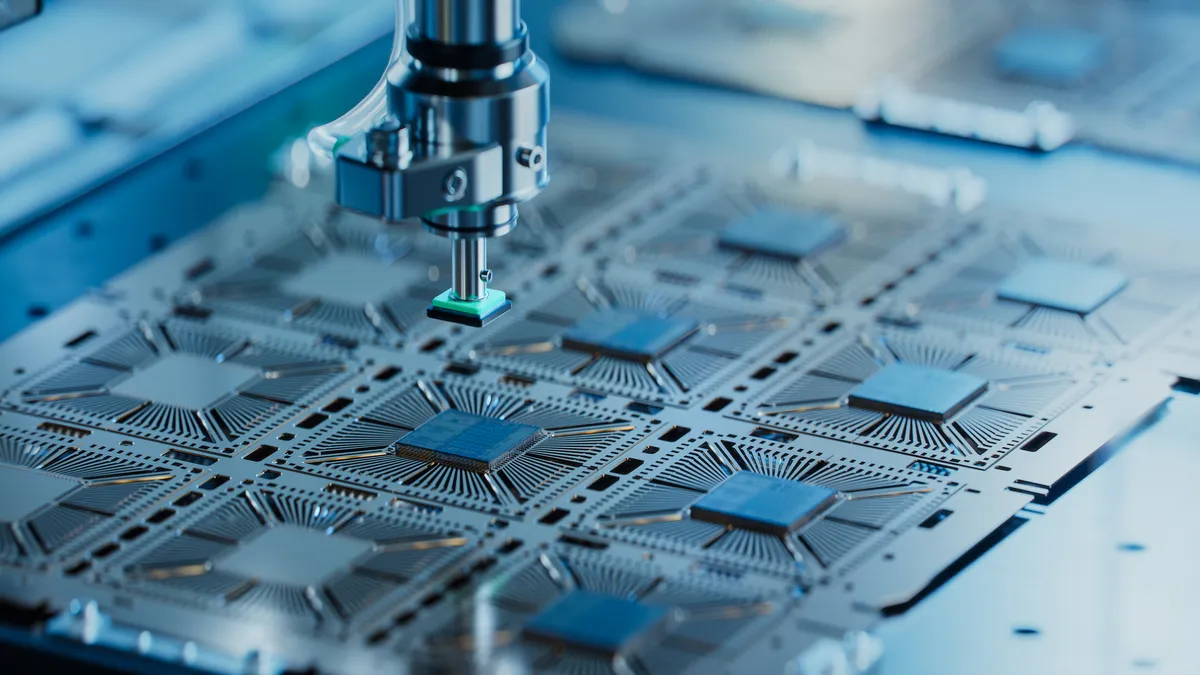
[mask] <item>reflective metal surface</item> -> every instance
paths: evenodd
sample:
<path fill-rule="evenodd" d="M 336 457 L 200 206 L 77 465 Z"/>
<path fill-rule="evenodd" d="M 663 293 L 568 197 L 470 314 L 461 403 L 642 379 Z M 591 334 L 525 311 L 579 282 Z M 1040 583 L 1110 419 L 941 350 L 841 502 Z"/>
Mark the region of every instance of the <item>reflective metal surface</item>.
<path fill-rule="evenodd" d="M 457 672 L 577 670 L 667 672 L 868 672 L 886 652 L 867 632 L 913 614 L 968 562 L 1055 500 L 1113 440 L 1156 419 L 1175 379 L 1147 365 L 1165 357 L 1138 342 L 1111 361 L 1030 332 L 1021 338 L 887 317 L 889 301 L 925 284 L 953 278 L 960 266 L 1030 221 L 987 206 L 938 203 L 921 184 L 884 187 L 815 161 L 798 180 L 728 159 L 716 166 L 684 144 L 579 119 L 554 129 L 571 173 L 587 166 L 597 181 L 549 190 L 537 207 L 548 215 L 590 200 L 595 205 L 566 221 L 561 246 L 505 251 L 525 304 L 513 315 L 477 333 L 403 313 L 434 275 L 387 273 L 367 282 L 367 267 L 427 272 L 426 234 L 330 210 L 318 196 L 331 180 L 318 172 L 304 191 L 282 179 L 266 197 L 111 282 L 102 297 L 81 301 L 0 348 L 1 436 L 14 448 L 84 441 L 102 453 L 121 448 L 142 463 L 167 462 L 184 473 L 186 484 L 152 502 L 120 503 L 50 545 L 45 523 L 32 516 L 7 563 L 28 571 L 2 584 L 10 601 L 50 603 L 53 633 L 107 649 L 222 672 L 251 661 L 262 672 L 309 668 L 345 672 L 441 666 Z M 661 259 L 613 258 L 631 241 L 696 237 L 695 214 L 732 220 L 764 199 L 788 214 L 824 213 L 839 223 L 869 223 L 800 262 L 739 250 L 685 249 L 738 262 L 726 274 L 656 274 Z M 893 363 L 970 381 L 972 390 L 938 407 L 860 385 Z M 640 147 L 674 167 L 623 192 L 612 179 L 638 169 L 625 147 Z M 751 293 L 755 273 L 778 279 L 788 269 L 813 290 L 803 297 L 769 284 Z M 805 496 L 784 519 L 757 490 Z M 57 477 L 57 450 L 27 467 L 47 482 Z M 628 616 L 629 633 L 596 633 L 613 612 Z M 20 515 L 48 499 L 32 482 Z M 579 624 L 562 623 L 558 601 L 583 613 Z M 1171 332 L 1166 324 L 1146 326 L 1156 342 Z M 878 240 L 891 242 L 883 259 L 868 254 Z M 607 329 L 617 315 L 632 318 L 615 332 Z M 710 205 L 733 195 L 724 216 Z"/>
<path fill-rule="evenodd" d="M 413 21 L 414 32 L 420 37 L 449 45 L 484 44 L 502 43 L 519 36 L 521 28 L 520 0 L 420 0 L 414 3 L 415 17 Z"/>

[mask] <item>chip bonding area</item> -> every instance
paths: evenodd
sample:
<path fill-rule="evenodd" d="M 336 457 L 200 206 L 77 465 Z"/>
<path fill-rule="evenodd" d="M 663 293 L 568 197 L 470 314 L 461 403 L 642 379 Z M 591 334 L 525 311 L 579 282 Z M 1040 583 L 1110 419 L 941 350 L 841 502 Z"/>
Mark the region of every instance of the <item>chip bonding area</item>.
<path fill-rule="evenodd" d="M 690 506 L 690 517 L 696 520 L 783 536 L 802 526 L 836 502 L 838 493 L 833 489 L 744 470 L 735 473 Z"/>
<path fill-rule="evenodd" d="M 665 623 L 668 616 L 668 608 L 642 604 L 635 601 L 610 595 L 577 589 L 568 592 L 526 623 L 522 632 L 529 639 L 606 655 L 613 655 L 651 639 Z"/>
<path fill-rule="evenodd" d="M 242 364 L 227 362 L 219 362 L 214 359 L 188 354 L 166 354 L 160 359 L 112 387 L 111 394 L 156 402 L 172 406 L 194 409 L 210 406 L 248 382 L 259 373 L 258 369 Z"/>
<path fill-rule="evenodd" d="M 764 209 L 749 215 L 726 226 L 719 235 L 718 244 L 720 248 L 796 262 L 816 255 L 840 243 L 844 239 L 845 230 L 841 223 L 830 214 L 812 211 L 789 211 L 778 209 Z"/>
<path fill-rule="evenodd" d="M 496 470 L 509 459 L 532 447 L 547 436 L 540 427 L 454 410 L 448 410 L 439 413 L 396 442 L 395 451 L 397 455 L 425 461 L 433 461 L 479 473 Z"/>
<path fill-rule="evenodd" d="M 1041 259 L 1027 264 L 1001 282 L 997 289 L 997 298 L 1085 315 L 1094 311 L 1121 291 L 1129 284 L 1128 278 L 1118 271 L 1104 267 L 1076 262 L 1046 259 Z"/>
<path fill-rule="evenodd" d="M 218 571 L 278 584 L 308 587 L 316 586 L 348 566 L 353 560 L 372 549 L 371 543 L 337 535 L 331 535 L 319 530 L 285 524 L 272 527 L 250 542 L 240 547 L 230 555 L 218 561 L 215 566 Z"/>
<path fill-rule="evenodd" d="M 1084 30 L 1072 28 L 1037 27 L 1024 27 L 1011 32 L 996 46 L 994 56 L 995 66 L 1000 75 L 1021 79 L 1032 83 L 1056 86 L 1064 86 L 1076 83 L 1088 77 L 1104 66 L 1108 58 L 1108 43 L 1103 36 Z"/>
<path fill-rule="evenodd" d="M 691 319 L 663 316 L 622 309 L 606 309 L 587 316 L 568 329 L 562 336 L 562 346 L 566 349 L 588 352 L 639 362 L 650 362 L 665 353 L 695 332 L 699 323 Z"/>
<path fill-rule="evenodd" d="M 986 391 L 987 381 L 976 376 L 946 369 L 912 364 L 896 363 L 884 367 L 851 391 L 848 402 L 851 406 L 938 422 L 942 422 L 951 417 Z"/>
<path fill-rule="evenodd" d="M 387 289 L 396 289 L 421 281 L 425 278 L 425 270 L 404 263 L 388 264 L 378 257 L 341 253 L 325 256 L 317 262 L 307 266 L 283 282 L 282 289 L 287 294 L 304 298 L 318 298 L 353 305 L 364 305 L 378 302 Z"/>
<path fill-rule="evenodd" d="M 78 486 L 76 482 L 56 476 L 0 465 L 0 485 L 5 486 L 0 492 L 0 528 L 6 523 L 20 521 L 46 505 L 53 502 Z"/>

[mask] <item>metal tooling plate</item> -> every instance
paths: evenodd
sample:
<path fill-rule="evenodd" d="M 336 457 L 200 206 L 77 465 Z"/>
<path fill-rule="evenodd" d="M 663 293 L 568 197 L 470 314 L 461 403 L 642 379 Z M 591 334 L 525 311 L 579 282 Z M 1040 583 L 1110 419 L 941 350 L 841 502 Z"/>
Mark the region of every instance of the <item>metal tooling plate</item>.
<path fill-rule="evenodd" d="M 1083 1 L 1069 0 L 1055 3 L 1014 2 L 1006 19 L 992 22 L 985 33 L 944 50 L 925 62 L 903 63 L 897 70 L 914 92 L 1021 114 L 1032 102 L 1048 102 L 1073 117 L 1077 138 L 1125 150 L 1192 161 L 1200 157 L 1200 145 L 1193 140 L 1192 123 L 1198 101 L 1192 93 L 1200 56 L 1192 37 L 1200 26 L 1200 14 L 1193 8 L 1150 4 L 1124 0 Z M 958 120 L 955 127 L 986 124 L 986 114 Z"/>
<path fill-rule="evenodd" d="M 931 515 L 883 545 L 863 553 L 833 577 L 841 583 L 815 584 L 795 611 L 805 622 L 832 627 L 849 625 L 864 612 L 904 613 L 944 582 L 943 570 L 979 542 L 978 531 L 1008 531 L 1040 512 L 1063 492 L 1063 484 L 1072 485 L 1080 476 L 1079 469 L 1097 465 L 1088 458 L 1106 454 L 1114 442 L 1154 419 L 1166 397 L 1169 378 L 1156 376 L 1137 365 L 1118 366 L 1111 378 L 1041 428 L 1038 443 L 1012 452 L 991 470 L 975 471 L 946 462 L 917 460 L 896 453 L 884 458 L 876 450 L 859 445 L 846 447 L 843 443 L 802 434 L 783 439 L 789 447 L 801 447 L 813 452 L 829 453 L 849 463 L 860 459 L 882 469 L 897 468 L 940 476 L 949 483 L 966 485 L 940 503 Z M 1079 475 L 1063 480 L 1071 472 Z"/>
<path fill-rule="evenodd" d="M 1079 223 L 1048 220 L 1027 215 L 994 212 L 987 215 L 988 233 L 961 255 L 930 267 L 923 278 L 914 281 L 889 302 L 888 319 L 906 325 L 931 324 L 1006 337 L 1023 343 L 1106 355 L 1110 358 L 1132 355 L 1161 338 L 1168 327 L 1179 321 L 1197 302 L 1196 290 L 1200 288 L 1200 265 L 1183 253 L 1189 246 L 1148 235 L 1130 236 L 1127 232 Z M 1090 312 L 1071 311 L 1072 294 L 1081 292 L 1082 276 L 1069 272 L 1066 280 L 1044 275 L 1045 288 L 1028 288 L 1029 274 L 1046 265 L 1067 270 L 1077 265 L 1100 281 L 1085 300 L 1098 305 Z M 1019 286 L 1030 292 L 1019 294 L 1010 292 Z"/>
<path fill-rule="evenodd" d="M 308 620 L 308 613 L 294 617 L 257 605 L 244 605 L 240 595 L 222 609 L 202 609 L 191 589 L 157 589 L 163 582 L 133 581 L 124 570 L 135 556 L 146 554 L 146 547 L 187 535 L 187 524 L 203 520 L 241 492 L 258 490 L 319 498 L 327 509 L 346 503 L 370 515 L 377 511 L 400 512 L 425 524 L 465 523 L 497 533 L 496 546 L 507 550 L 518 539 L 532 552 L 537 542 L 577 543 L 563 548 L 596 557 L 602 570 L 622 570 L 628 565 L 644 564 L 645 543 L 607 543 L 614 538 L 605 528 L 589 528 L 594 513 L 626 493 L 655 482 L 646 472 L 669 471 L 709 436 L 697 431 L 671 441 L 673 428 L 602 467 L 595 473 L 616 478 L 616 484 L 606 489 L 580 484 L 537 512 L 547 515 L 567 511 L 554 527 L 530 520 L 508 521 L 502 529 L 486 516 L 446 506 L 395 499 L 356 483 L 282 471 L 272 455 L 264 458 L 251 451 L 240 457 L 219 459 L 208 471 L 231 478 L 218 492 L 206 496 L 176 508 L 186 520 L 168 521 L 166 525 L 151 523 L 153 532 L 145 538 L 146 544 L 125 545 L 126 552 L 107 561 L 95 561 L 102 580 L 117 575 L 122 579 L 121 597 L 137 597 L 136 612 L 126 603 L 118 603 L 106 583 L 83 586 L 73 578 L 51 582 L 39 577 L 29 578 L 8 595 L 29 598 L 56 597 L 55 608 L 73 597 L 97 598 L 116 623 L 107 625 L 101 635 L 116 642 L 121 626 L 134 635 L 147 626 L 157 626 L 156 640 L 180 636 L 198 641 L 200 653 L 242 656 L 250 649 L 270 644 L 259 656 L 266 662 L 284 653 L 292 667 L 331 663 L 354 656 L 360 659 L 415 658 L 419 664 L 425 653 L 418 645 L 436 645 L 441 637 L 462 634 L 464 623 L 452 617 L 473 621 L 484 614 L 456 608 L 479 587 L 496 588 L 496 582 L 511 580 L 518 563 L 504 564 L 504 554 L 493 548 L 431 580 L 409 588 L 399 606 L 391 605 L 387 612 L 365 610 L 361 622 L 349 628 L 354 634 L 375 636 L 376 650 L 364 654 L 363 648 L 324 636 L 314 641 L 309 628 L 295 628 Z M 730 638 L 730 624 L 709 628 L 690 635 L 715 641 L 714 632 L 726 643 L 722 652 L 701 651 L 702 661 L 690 662 L 697 672 L 710 672 L 721 663 L 742 663 L 754 654 L 787 657 L 776 649 L 746 647 L 746 641 L 770 630 L 776 644 L 808 645 L 810 629 L 827 637 L 868 626 L 876 615 L 861 608 L 892 606 L 920 593 L 938 572 L 1032 497 L 1030 493 L 1005 490 L 1006 485 L 1017 486 L 1010 473 L 992 472 L 966 484 L 983 488 L 978 493 L 957 491 L 933 511 L 950 510 L 953 515 L 936 519 L 933 527 L 919 527 L 929 519 L 923 512 L 902 517 L 905 523 L 894 522 L 872 536 L 884 546 L 863 545 L 852 550 L 844 564 L 820 570 L 821 576 L 832 575 L 856 591 L 848 602 L 842 584 L 810 586 L 799 602 L 770 576 L 745 568 L 745 560 L 737 560 L 734 570 L 710 554 L 698 562 L 684 550 L 679 555 L 653 545 L 655 564 L 693 572 L 696 583 L 717 588 L 762 589 L 763 597 L 789 616 L 803 622 L 804 630 L 781 628 L 777 620 L 755 625 Z M 853 494 L 852 477 L 865 475 L 907 477 L 916 482 L 948 485 L 957 480 L 926 473 L 926 469 L 903 469 L 908 460 L 900 455 L 872 455 L 870 450 L 815 438 L 780 444 L 727 433 L 736 445 L 751 446 L 798 465 L 804 458 L 829 457 L 845 468 L 805 474 L 810 481 L 822 476 L 837 476 L 841 489 Z M 595 574 L 577 564 L 555 584 L 589 584 L 610 576 L 599 570 Z M 717 416 L 693 409 L 671 416 L 680 423 L 722 422 Z M 1109 438 L 1117 430 L 1107 425 L 1121 422 L 1105 416 L 1104 423 L 1088 431 Z M 500 601 L 497 617 L 507 625 L 513 620 L 513 603 Z M 686 655 L 698 656 L 692 651 L 673 653 L 662 667 L 678 667 Z M 859 508 L 855 518 L 887 517 L 885 512 Z M 596 403 L 597 408 L 616 408 L 621 401 L 607 400 Z M 745 424 L 726 419 L 725 428 L 749 430 Z M 625 470 L 631 458 L 645 462 L 640 470 Z M 1048 445 L 1038 455 L 1061 452 L 1064 448 Z M 762 471 L 782 470 L 778 463 L 760 465 Z M 530 390 L 530 398 L 539 398 L 541 384 Z M 494 378 L 499 374 L 482 371 L 474 377 Z M 492 568 L 486 562 L 492 556 L 502 561 Z M 449 578 L 454 592 L 440 590 Z M 210 636 L 231 634 L 214 644 Z M 222 520 L 222 525 L 241 522 L 235 518 Z M 415 354 L 408 362 L 425 365 Z M 337 500 L 328 495 L 350 497 L 353 501 Z M 206 503 L 210 504 L 198 513 L 190 510 Z M 517 604 L 516 613 L 533 611 Z M 886 490 L 875 499 L 891 499 Z M 813 534 L 806 524 L 799 534 Z M 398 650 L 394 655 L 385 650 L 393 645 Z M 292 441 L 270 440 L 282 446 Z M 420 638 L 426 631 L 435 631 L 434 635 Z M 303 509 L 307 513 L 318 513 L 318 509 Z M 534 556 L 522 557 L 521 565 Z M 711 600 L 711 591 L 702 596 Z"/>
<path fill-rule="evenodd" d="M 981 23 L 999 14 L 1000 2 L 955 3 L 944 0 L 871 0 L 839 3 L 706 0 L 670 0 L 665 2 L 622 4 L 617 12 L 605 5 L 580 1 L 561 9 L 555 23 L 555 44 L 569 56 L 592 61 L 621 63 L 637 69 L 835 107 L 850 107 L 858 91 L 901 63 L 921 58 L 934 46 L 942 46 L 970 38 Z M 839 63 L 835 72 L 821 64 Z"/>
<path fill-rule="evenodd" d="M 268 329 L 177 317 L 118 323 L 101 332 L 92 328 L 59 336 L 49 344 L 63 346 L 36 355 L 27 376 L 9 386 L 3 402 L 9 407 L 71 424 L 104 429 L 218 454 L 230 454 L 254 442 L 260 435 L 298 411 L 359 366 L 350 352 Z"/>
<path fill-rule="evenodd" d="M 94 295 L 0 346 L 5 432 L 157 467 L 171 473 L 170 486 L 107 519 L 116 523 L 80 535 L 76 546 L 0 577 L 0 597 L 58 613 L 47 631 L 119 653 L 225 672 L 301 670 L 375 672 L 445 660 L 444 641 L 469 635 L 514 634 L 551 599 L 574 588 L 608 593 L 647 588 L 644 599 L 685 610 L 735 595 L 716 615 L 687 610 L 629 642 L 625 654 L 650 672 L 773 672 L 798 657 L 818 673 L 828 657 L 868 666 L 880 653 L 864 630 L 925 597 L 978 544 L 1030 504 L 1052 500 L 1074 468 L 1157 409 L 1173 379 L 1122 361 L 1108 366 L 1099 347 L 1082 342 L 1077 351 L 1033 350 L 1004 336 L 876 325 L 875 308 L 969 261 L 993 236 L 911 241 L 940 255 L 901 279 L 867 273 L 880 304 L 864 306 L 855 293 L 822 308 L 768 293 L 753 299 L 730 289 L 656 277 L 655 270 L 615 265 L 606 239 L 653 233 L 670 199 L 697 200 L 695 163 L 681 165 L 587 216 L 546 255 L 514 259 L 515 315 L 482 332 L 434 324 L 416 340 L 396 332 L 352 341 L 335 316 L 313 327 L 271 313 L 187 302 L 193 292 L 315 228 L 337 230 L 304 191 L 276 190 L 264 201 L 276 215 L 235 218 L 162 253 Z M 987 381 L 989 389 L 941 422 L 881 420 L 887 413 L 842 406 L 841 397 L 891 361 L 954 369 Z M 445 409 L 541 428 L 547 438 L 501 452 L 493 467 L 401 452 L 403 436 Z M 754 509 L 725 518 L 693 518 L 687 509 L 742 471 L 837 492 L 810 513 L 763 527 L 743 527 Z M 679 342 L 649 339 L 650 361 L 612 355 L 647 335 L 637 330 L 605 347 L 606 356 L 562 348 L 558 339 L 580 319 L 611 307 L 697 323 Z M 781 393 L 833 397 L 821 414 L 870 413 L 879 423 L 853 432 L 790 418 L 795 411 L 761 407 Z M 136 412 L 182 409 L 195 405 L 220 442 L 199 439 Z M 39 479 L 0 501 L 4 514 L 24 509 L 21 498 L 66 499 Z M 490 651 L 517 659 L 546 655 L 536 641 L 517 640 Z M 258 417 L 227 416 L 230 402 L 245 398 L 279 406 Z M 879 190 L 846 179 L 836 186 L 838 199 L 872 201 Z M 569 649 L 552 654 L 561 668 L 603 666 L 592 656 Z M 65 407 L 110 399 L 137 399 L 132 413 Z M 962 456 L 933 441 L 965 435 L 988 448 Z M 266 368 L 284 371 L 265 391 L 254 386 Z M 168 381 L 203 377 L 212 369 L 204 391 Z M 594 328 L 573 346 L 612 339 Z"/>
<path fill-rule="evenodd" d="M 954 248 L 975 229 L 974 216 L 934 205 L 928 199 L 896 189 L 872 188 L 852 179 L 821 178 L 798 183 L 768 178 L 749 180 L 713 168 L 706 180 L 664 212 L 648 216 L 621 241 L 616 256 L 618 262 L 653 271 L 672 280 L 743 295 L 772 295 L 794 303 L 807 301 L 823 305 L 855 300 L 880 292 L 886 284 L 897 282 L 927 262 L 929 254 Z M 803 230 L 822 229 L 818 239 L 807 241 Z M 812 249 L 802 256 L 797 245 Z M 792 227 L 799 231 L 789 238 Z"/>

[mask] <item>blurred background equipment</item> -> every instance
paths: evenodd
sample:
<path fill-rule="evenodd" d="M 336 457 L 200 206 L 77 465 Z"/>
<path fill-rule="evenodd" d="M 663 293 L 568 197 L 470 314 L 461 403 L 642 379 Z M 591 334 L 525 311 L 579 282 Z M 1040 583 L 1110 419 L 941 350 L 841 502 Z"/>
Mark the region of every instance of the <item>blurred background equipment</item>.
<path fill-rule="evenodd" d="M 43 16 L 4 33 L 0 51 L 0 136 L 7 150 L 0 165 L 0 233 L 18 227 L 72 197 L 299 80 L 387 33 L 393 8 L 391 0 L 350 0 L 346 2 L 255 0 L 251 2 L 139 2 L 135 0 L 59 0 L 48 2 Z M 310 122 L 296 119 L 298 131 Z M 9 3 L 18 11 L 25 2 Z"/>
<path fill-rule="evenodd" d="M 42 8 L 42 0 L 11 0 L 0 7 L 0 30 L 10 27 L 20 22 L 30 18 L 41 12 Z"/>
<path fill-rule="evenodd" d="M 1048 152 L 1075 138 L 1121 150 L 1193 162 L 1200 158 L 1192 121 L 1197 101 L 1189 97 L 1200 58 L 1192 37 L 1200 26 L 1200 14 L 1188 3 L 1123 0 L 1019 0 L 1015 2 L 961 2 L 937 0 L 832 3 L 819 0 L 736 0 L 705 3 L 688 0 L 610 1 L 577 0 L 560 11 L 556 24 L 556 44 L 572 56 L 839 108 L 852 108 L 864 120 Z"/>
<path fill-rule="evenodd" d="M 13 672 L 382 673 L 1184 674 L 1195 671 L 1185 631 L 1197 623 L 1200 266 L 1192 214 L 1200 209 L 1189 79 L 1195 9 L 1171 0 L 525 0 L 524 40 L 491 69 L 428 64 L 490 42 L 447 9 L 511 8 L 495 30 L 517 37 L 514 0 L 228 0 L 146 4 L 140 0 L 47 1 L 44 14 L 0 33 L 0 643 Z M 520 226 L 492 241 L 490 268 L 513 300 L 511 311 L 480 329 L 429 319 L 432 296 L 459 288 L 471 253 L 451 257 L 424 217 L 459 234 L 471 223 L 444 212 L 446 170 L 411 210 L 358 190 L 409 168 L 495 152 L 499 186 L 472 204 Z M 501 104 L 511 94 L 530 97 L 523 113 Z M 555 73 L 549 126 L 544 66 Z"/>

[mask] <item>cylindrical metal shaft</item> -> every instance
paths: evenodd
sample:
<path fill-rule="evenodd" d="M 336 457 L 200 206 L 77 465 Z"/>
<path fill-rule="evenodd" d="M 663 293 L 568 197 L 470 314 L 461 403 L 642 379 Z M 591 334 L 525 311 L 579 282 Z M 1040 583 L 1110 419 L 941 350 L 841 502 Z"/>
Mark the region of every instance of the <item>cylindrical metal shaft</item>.
<path fill-rule="evenodd" d="M 451 240 L 452 250 L 452 291 L 455 299 L 467 301 L 478 301 L 487 295 L 487 284 L 484 280 L 486 267 L 487 240 L 483 238 L 469 239 L 456 239 Z"/>
<path fill-rule="evenodd" d="M 499 44 L 514 39 L 520 33 L 520 0 L 415 0 L 413 24 L 419 36 L 426 40 L 451 45 Z"/>

